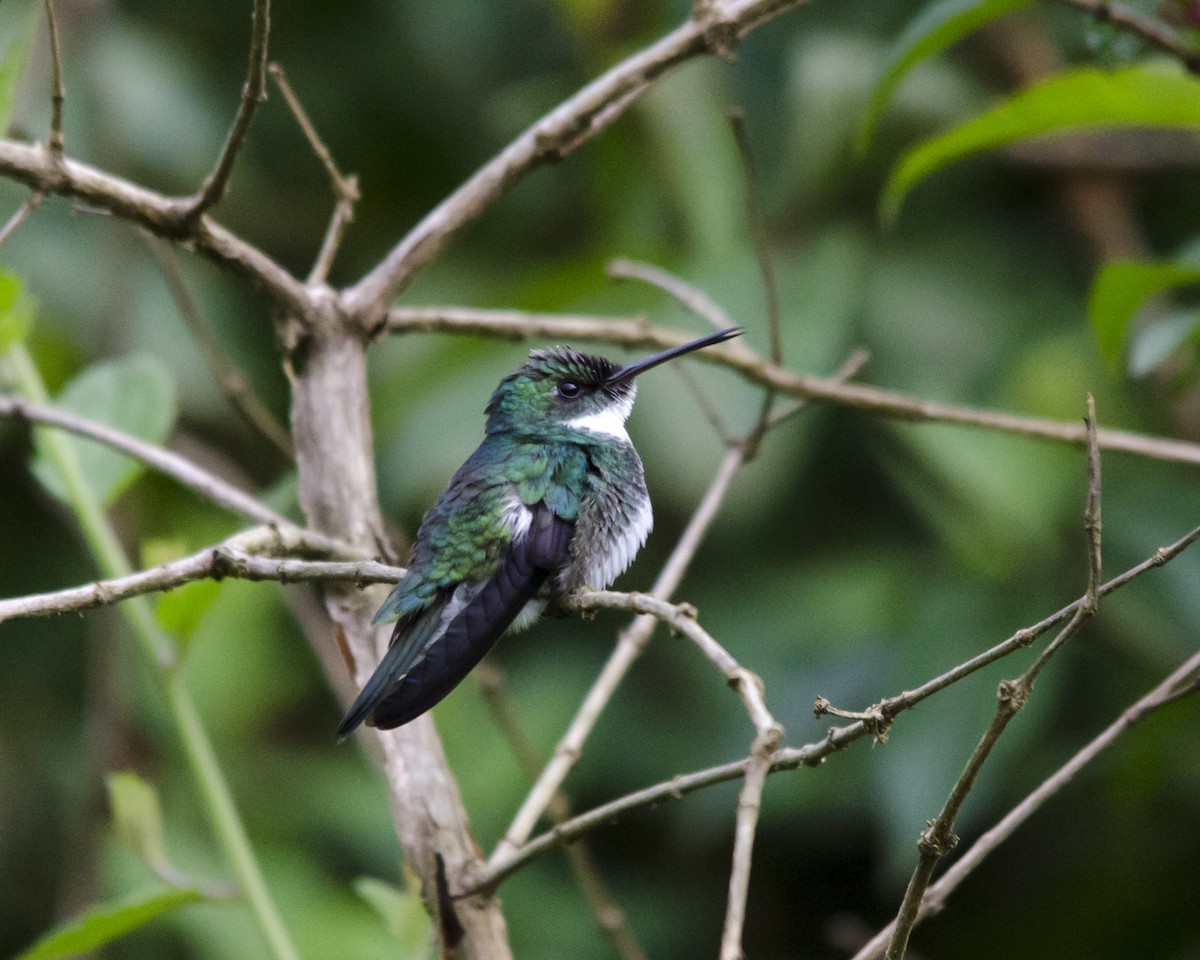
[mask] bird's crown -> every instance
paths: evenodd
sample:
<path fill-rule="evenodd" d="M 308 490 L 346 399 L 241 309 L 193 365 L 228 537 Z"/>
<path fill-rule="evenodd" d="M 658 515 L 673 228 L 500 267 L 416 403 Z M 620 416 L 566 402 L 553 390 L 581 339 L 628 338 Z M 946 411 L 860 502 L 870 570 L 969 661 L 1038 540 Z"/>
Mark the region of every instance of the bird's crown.
<path fill-rule="evenodd" d="M 488 432 L 533 432 L 551 425 L 561 426 L 576 420 L 610 410 L 618 411 L 623 419 L 628 416 L 636 390 L 633 380 L 612 380 L 621 367 L 604 357 L 585 353 L 568 346 L 558 346 L 550 349 L 535 349 L 519 369 L 502 380 L 487 405 Z"/>

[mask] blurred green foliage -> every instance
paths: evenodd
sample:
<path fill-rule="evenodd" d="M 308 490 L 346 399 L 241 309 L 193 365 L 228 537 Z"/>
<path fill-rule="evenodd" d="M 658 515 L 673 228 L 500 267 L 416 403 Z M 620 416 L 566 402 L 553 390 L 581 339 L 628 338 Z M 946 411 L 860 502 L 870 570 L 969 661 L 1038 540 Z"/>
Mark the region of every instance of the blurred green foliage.
<path fill-rule="evenodd" d="M 785 358 L 799 372 L 830 372 L 857 346 L 870 349 L 869 381 L 935 400 L 1076 420 L 1093 392 L 1102 424 L 1200 440 L 1191 313 L 1135 380 L 1105 362 L 1120 353 L 1088 326 L 1089 288 L 1100 264 L 1061 195 L 1074 171 L 994 152 L 942 170 L 909 197 L 890 231 L 876 217 L 885 182 L 904 149 L 983 113 L 1011 91 L 1001 35 L 988 33 L 911 68 L 877 117 L 869 150 L 851 159 L 872 92 L 920 4 L 813 1 L 747 38 L 733 63 L 691 62 L 667 78 L 597 141 L 519 185 L 422 275 L 404 302 L 653 315 L 655 321 L 696 330 L 698 324 L 652 289 L 603 279 L 608 258 L 647 258 L 700 285 L 766 348 L 763 294 L 742 211 L 741 170 L 723 113 L 738 104 L 750 130 L 784 311 Z M 766 679 L 768 701 L 795 745 L 824 735 L 810 708 L 817 693 L 852 708 L 914 686 L 1070 602 L 1084 585 L 1082 452 L 945 426 L 913 426 L 817 405 L 778 430 L 741 475 L 681 591 L 731 653 Z M 354 1 L 279 5 L 271 46 L 342 169 L 360 174 L 363 196 L 332 280 L 353 281 L 413 222 L 532 120 L 607 66 L 680 22 L 687 2 L 464 0 L 411 4 Z M 282 911 L 305 957 L 420 956 L 423 931 L 411 913 L 383 782 L 357 747 L 332 742 L 339 709 L 298 620 L 311 602 L 301 588 L 228 582 L 162 600 L 159 622 L 190 641 L 184 669 Z M 198 881 L 229 880 L 152 677 L 111 611 L 0 627 L 0 956 L 18 953 L 59 920 L 156 884 L 105 795 L 106 775 L 133 770 L 154 789 L 169 864 Z M 1149 720 L 1085 772 L 987 864 L 913 941 L 927 956 L 1200 957 L 1197 704 L 1186 701 Z M 844 957 L 832 930 L 877 928 L 895 912 L 924 822 L 935 814 L 992 711 L 994 684 L 1029 661 L 1020 657 L 960 684 L 898 721 L 889 742 L 769 780 L 749 902 L 747 953 L 755 958 Z M 61 2 L 69 153 L 159 190 L 186 192 L 207 172 L 238 101 L 250 25 L 246 0 Z M 2 247 L 3 261 L 41 305 L 35 326 L 0 324 L 0 338 L 23 336 L 55 391 L 94 363 L 151 355 L 166 367 L 182 418 L 176 441 L 205 462 L 289 501 L 292 473 L 224 404 L 138 231 L 52 197 Z M 1200 556 L 1188 554 L 1115 596 L 1046 674 L 986 768 L 959 825 L 965 843 L 987 827 L 1197 645 Z M 528 345 L 411 335 L 375 345 L 370 367 L 380 491 L 387 516 L 406 534 L 482 435 L 482 408 L 495 382 L 522 360 Z M 671 775 L 744 755 L 752 730 L 721 678 L 684 643 L 659 636 L 616 697 L 566 786 L 578 810 Z M 596 832 L 590 842 L 637 935 L 653 958 L 712 956 L 720 930 L 736 788 L 729 784 Z M 303 274 L 314 256 L 333 203 L 326 179 L 275 93 L 259 112 L 219 219 Z M 679 376 L 664 371 L 645 381 L 630 430 L 642 452 L 659 521 L 649 544 L 619 587 L 646 588 L 707 484 L 722 448 Z M 528 735 L 547 756 L 612 645 L 621 617 L 545 623 L 500 644 L 495 657 Z M 31 476 L 28 434 L 0 422 L 0 594 L 11 596 L 85 582 L 95 575 L 69 519 Z M 1110 454 L 1104 460 L 1105 566 L 1114 574 L 1197 523 L 1196 470 Z M 521 798 L 525 782 L 471 681 L 435 711 L 480 844 L 494 844 Z M 610 956 L 557 854 L 510 879 L 502 890 L 514 951 L 523 959 Z M 150 561 L 198 549 L 238 524 L 160 477 L 140 476 L 112 508 L 130 549 Z M 188 282 L 221 341 L 281 419 L 288 400 L 270 323 L 254 296 L 204 262 L 188 262 Z M 213 901 L 179 909 L 101 951 L 114 959 L 261 957 L 260 933 L 239 905 Z M 1193 153 L 1187 163 L 1133 165 L 1120 180 L 1151 258 L 1171 258 L 1200 225 Z M 1085 20 L 1036 8 L 1024 23 L 1070 63 L 1095 65 Z M 760 398 L 732 375 L 696 365 L 693 376 L 733 430 L 752 423 Z M 15 133 L 43 138 L 49 113 L 45 51 L 39 46 L 16 92 Z M 29 6 L 0 5 L 0 47 L 23 34 Z M 0 182 L 4 216 L 26 199 L 22 187 Z M 1126 319 L 1126 344 L 1164 321 Z M 1153 160 L 1157 140 L 1138 133 L 1127 142 Z"/>

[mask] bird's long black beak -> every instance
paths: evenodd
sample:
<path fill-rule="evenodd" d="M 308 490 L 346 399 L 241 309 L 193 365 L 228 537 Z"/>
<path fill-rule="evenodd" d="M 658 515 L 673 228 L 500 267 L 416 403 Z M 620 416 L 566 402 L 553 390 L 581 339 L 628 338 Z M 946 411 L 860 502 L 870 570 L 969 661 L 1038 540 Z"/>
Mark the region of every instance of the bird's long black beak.
<path fill-rule="evenodd" d="M 731 327 L 672 348 L 667 349 L 636 362 L 619 368 L 607 378 L 606 385 L 612 385 L 629 380 L 651 368 L 682 355 L 702 348 L 728 340 L 740 335 L 745 331 L 743 327 Z"/>

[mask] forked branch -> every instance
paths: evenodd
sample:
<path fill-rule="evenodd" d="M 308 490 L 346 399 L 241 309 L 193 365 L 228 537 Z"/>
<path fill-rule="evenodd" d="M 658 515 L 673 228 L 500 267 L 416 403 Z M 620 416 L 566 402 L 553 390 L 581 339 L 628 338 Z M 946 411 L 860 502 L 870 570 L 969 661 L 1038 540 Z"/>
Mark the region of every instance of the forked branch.
<path fill-rule="evenodd" d="M 607 71 L 532 125 L 429 213 L 371 270 L 342 296 L 345 312 L 358 317 L 364 329 L 373 330 L 396 296 L 409 285 L 414 277 L 466 226 L 537 167 L 561 159 L 605 129 L 667 71 L 696 56 L 708 53 L 724 55 L 748 32 L 807 0 L 729 0 L 707 5 L 703 13 Z"/>
<path fill-rule="evenodd" d="M 270 0 L 254 0 L 251 37 L 247 73 L 237 110 L 225 142 L 210 173 L 205 179 L 198 192 L 180 205 L 179 216 L 182 222 L 191 223 L 222 200 L 239 153 L 243 145 L 259 103 L 266 99 L 266 69 L 270 28 Z"/>
<path fill-rule="evenodd" d="M 1100 462 L 1093 400 L 1089 395 L 1085 422 L 1088 444 L 1087 492 L 1084 525 L 1087 536 L 1087 585 L 1083 599 L 1066 625 L 1021 676 L 1014 680 L 1004 680 L 999 685 L 996 710 L 988 727 L 951 790 L 943 809 L 921 834 L 918 844 L 920 854 L 902 901 L 885 955 L 888 960 L 904 960 L 911 931 L 917 921 L 920 907 L 937 865 L 959 842 L 954 830 L 958 814 L 977 780 L 979 773 L 1008 725 L 1026 703 L 1037 677 L 1050 660 L 1096 611 L 1099 595 L 1101 556 L 1100 529 Z"/>

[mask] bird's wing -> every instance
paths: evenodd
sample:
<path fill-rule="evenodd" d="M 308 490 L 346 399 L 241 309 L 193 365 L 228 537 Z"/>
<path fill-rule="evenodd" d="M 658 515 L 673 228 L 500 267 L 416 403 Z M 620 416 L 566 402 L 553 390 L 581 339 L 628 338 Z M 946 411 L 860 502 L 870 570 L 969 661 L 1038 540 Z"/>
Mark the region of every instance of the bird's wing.
<path fill-rule="evenodd" d="M 530 508 L 530 521 L 522 536 L 516 536 L 502 555 L 493 573 L 482 580 L 465 582 L 443 592 L 423 611 L 400 618 L 389 650 L 339 726 L 339 736 L 345 736 L 369 716 L 373 725 L 385 730 L 405 724 L 434 706 L 454 688 L 491 648 L 553 571 L 569 563 L 575 522 L 562 519 L 542 501 Z"/>

